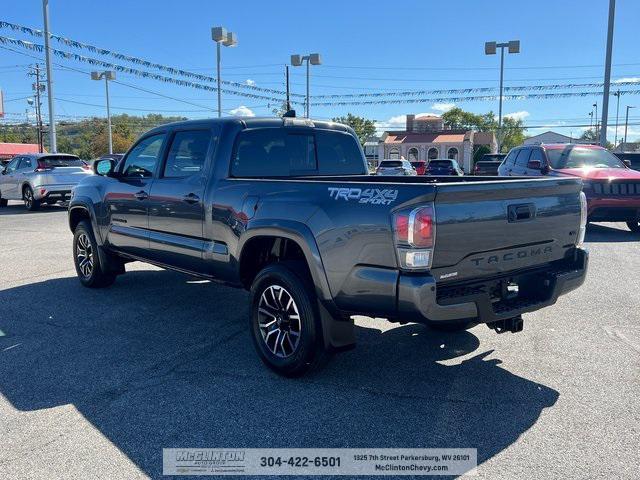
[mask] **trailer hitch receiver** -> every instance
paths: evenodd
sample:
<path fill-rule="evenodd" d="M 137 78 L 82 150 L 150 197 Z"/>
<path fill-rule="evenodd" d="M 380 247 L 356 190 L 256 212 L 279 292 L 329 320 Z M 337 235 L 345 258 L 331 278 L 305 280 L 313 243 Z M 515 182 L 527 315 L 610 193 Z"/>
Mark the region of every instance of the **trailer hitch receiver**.
<path fill-rule="evenodd" d="M 523 331 L 523 320 L 522 316 L 517 316 L 510 318 L 496 321 L 488 323 L 487 324 L 488 327 L 494 330 L 499 334 L 507 332 L 516 333 Z"/>

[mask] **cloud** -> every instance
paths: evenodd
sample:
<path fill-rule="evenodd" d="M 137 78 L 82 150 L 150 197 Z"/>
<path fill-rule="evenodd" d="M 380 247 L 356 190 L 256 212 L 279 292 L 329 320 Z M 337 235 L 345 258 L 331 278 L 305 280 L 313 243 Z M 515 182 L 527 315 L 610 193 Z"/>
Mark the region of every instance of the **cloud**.
<path fill-rule="evenodd" d="M 450 110 L 455 107 L 455 103 L 435 103 L 430 107 L 434 110 L 441 112 L 446 112 Z"/>
<path fill-rule="evenodd" d="M 635 83 L 640 83 L 640 77 L 624 77 L 615 80 L 611 83 L 617 84 L 618 83 L 628 83 L 632 82 Z"/>
<path fill-rule="evenodd" d="M 243 105 L 229 111 L 230 114 L 234 116 L 247 117 L 254 117 L 255 113 L 249 108 Z"/>
<path fill-rule="evenodd" d="M 256 82 L 255 81 L 251 79 L 247 79 L 245 82 L 246 85 L 251 86 L 255 86 L 256 84 Z"/>
<path fill-rule="evenodd" d="M 531 115 L 530 114 L 530 113 L 526 111 L 519 111 L 511 113 L 503 115 L 507 118 L 511 118 L 515 120 L 523 120 Z"/>

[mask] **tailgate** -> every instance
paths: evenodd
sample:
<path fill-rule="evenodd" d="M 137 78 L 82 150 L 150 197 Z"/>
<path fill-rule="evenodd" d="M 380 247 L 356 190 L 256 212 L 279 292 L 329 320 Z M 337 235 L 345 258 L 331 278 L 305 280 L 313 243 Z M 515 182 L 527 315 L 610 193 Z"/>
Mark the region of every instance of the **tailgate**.
<path fill-rule="evenodd" d="M 567 252 L 575 246 L 580 223 L 580 192 L 583 184 L 580 179 L 555 179 L 507 180 L 441 184 L 437 186 L 435 200 L 436 222 L 436 236 L 432 272 L 437 280 L 445 282 L 469 279 L 527 268 L 563 258 Z"/>
<path fill-rule="evenodd" d="M 67 185 L 76 185 L 77 183 L 88 175 L 91 175 L 91 171 L 83 169 L 82 167 L 55 167 L 45 173 L 42 186 Z"/>

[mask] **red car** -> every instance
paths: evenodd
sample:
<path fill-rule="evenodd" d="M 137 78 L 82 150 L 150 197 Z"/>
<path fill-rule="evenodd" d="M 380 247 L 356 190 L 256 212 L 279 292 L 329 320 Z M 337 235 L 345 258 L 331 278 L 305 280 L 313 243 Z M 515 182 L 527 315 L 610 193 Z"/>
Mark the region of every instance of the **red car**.
<path fill-rule="evenodd" d="M 626 222 L 631 231 L 640 233 L 640 172 L 629 168 L 627 164 L 604 148 L 596 145 L 566 144 L 544 144 L 540 145 L 523 146 L 512 149 L 498 169 L 500 176 L 571 176 L 583 178 L 584 184 L 583 190 L 587 198 L 588 210 L 588 221 L 601 222 Z"/>
<path fill-rule="evenodd" d="M 426 166 L 426 161 L 422 160 L 413 160 L 415 161 L 410 161 L 410 162 L 412 166 L 416 171 L 417 175 L 423 175 L 425 174 Z"/>

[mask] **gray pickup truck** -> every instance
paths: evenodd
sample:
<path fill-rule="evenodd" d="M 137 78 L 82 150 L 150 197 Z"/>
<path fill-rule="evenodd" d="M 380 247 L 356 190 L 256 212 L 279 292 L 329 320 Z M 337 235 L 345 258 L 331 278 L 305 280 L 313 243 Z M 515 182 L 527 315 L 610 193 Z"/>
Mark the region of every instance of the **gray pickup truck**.
<path fill-rule="evenodd" d="M 389 177 L 367 175 L 366 161 L 353 130 L 343 125 L 295 118 L 261 119 L 230 118 L 176 123 L 156 128 L 142 136 L 119 163 L 107 158 L 94 164 L 96 174 L 83 180 L 74 190 L 69 207 L 69 227 L 74 234 L 73 255 L 80 283 L 90 288 L 110 285 L 131 260 L 138 260 L 250 290 L 249 327 L 257 353 L 270 368 L 285 376 L 299 375 L 324 362 L 330 352 L 351 347 L 355 342 L 353 314 L 369 315 L 399 322 L 421 322 L 436 328 L 455 330 L 485 323 L 498 332 L 522 330 L 522 314 L 553 304 L 557 298 L 583 284 L 589 255 L 582 247 L 585 232 L 586 206 L 579 178 Z"/>

